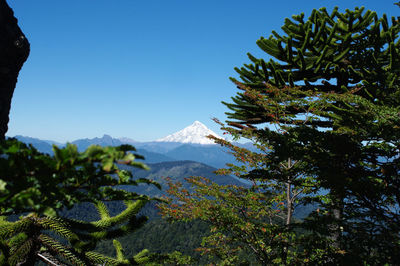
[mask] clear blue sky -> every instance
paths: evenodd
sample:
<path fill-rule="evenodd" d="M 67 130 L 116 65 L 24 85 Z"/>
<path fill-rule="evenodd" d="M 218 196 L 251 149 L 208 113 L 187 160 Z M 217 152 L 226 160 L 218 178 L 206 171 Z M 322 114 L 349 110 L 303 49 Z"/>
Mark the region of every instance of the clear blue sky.
<path fill-rule="evenodd" d="M 264 56 L 258 49 L 255 43 L 260 36 L 269 36 L 272 30 L 279 30 L 285 18 L 303 12 L 308 16 L 312 9 L 326 6 L 330 12 L 336 4 L 341 11 L 359 6 L 392 16 L 400 16 L 400 9 L 392 4 L 396 1 L 306 0 L 301 1 L 233 0 L 143 0 L 7 0 L 18 18 L 21 27 L 31 43 L 31 53 L 20 74 L 11 109 L 8 136 L 22 135 L 65 142 L 81 138 L 92 138 L 108 134 L 114 137 L 128 137 L 140 141 L 148 141 L 160 138 L 179 130 L 197 119 L 219 134 L 218 126 L 210 119 L 214 116 L 224 121 L 226 108 L 219 102 L 228 100 L 238 91 L 228 78 L 235 75 L 233 68 L 249 62 L 245 53 L 250 52 L 258 56 Z"/>

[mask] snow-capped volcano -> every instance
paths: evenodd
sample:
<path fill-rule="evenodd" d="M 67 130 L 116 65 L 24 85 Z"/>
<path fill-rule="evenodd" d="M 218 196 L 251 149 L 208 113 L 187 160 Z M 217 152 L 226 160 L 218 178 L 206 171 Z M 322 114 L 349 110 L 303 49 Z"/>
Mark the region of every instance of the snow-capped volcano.
<path fill-rule="evenodd" d="M 184 143 L 205 144 L 214 144 L 214 142 L 206 137 L 206 136 L 211 135 L 221 138 L 214 132 L 206 127 L 205 125 L 198 121 L 195 121 L 194 123 L 187 127 L 173 134 L 167 136 L 163 138 L 157 140 L 155 141 L 162 142 L 177 142 Z"/>

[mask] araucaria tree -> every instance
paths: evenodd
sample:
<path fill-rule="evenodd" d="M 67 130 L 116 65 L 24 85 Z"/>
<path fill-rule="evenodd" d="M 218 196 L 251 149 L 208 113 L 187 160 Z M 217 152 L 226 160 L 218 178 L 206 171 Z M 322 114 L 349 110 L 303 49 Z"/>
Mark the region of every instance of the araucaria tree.
<path fill-rule="evenodd" d="M 344 262 L 365 260 L 370 263 L 396 262 L 399 254 L 399 202 L 399 158 L 400 90 L 399 23 L 394 17 L 390 23 L 385 15 L 379 19 L 376 13 L 361 8 L 340 13 L 335 8 L 330 15 L 325 9 L 314 10 L 306 21 L 303 14 L 286 20 L 283 28 L 283 36 L 273 31 L 273 36 L 256 41 L 260 48 L 275 59 L 268 62 L 248 54 L 252 63 L 238 70 L 242 81 L 233 80 L 242 91 L 227 105 L 231 112 L 228 117 L 239 124 L 260 125 L 267 123 L 276 125 L 279 130 L 272 130 L 268 126 L 254 132 L 258 138 L 266 140 L 271 148 L 269 156 L 275 158 L 277 163 L 290 159 L 303 162 L 305 175 L 314 177 L 318 184 L 320 194 L 326 193 L 326 197 L 320 204 L 328 214 L 329 222 L 319 222 L 327 218 L 314 214 L 314 226 L 308 228 L 316 235 L 326 236 L 338 253 L 328 261 Z"/>
<path fill-rule="evenodd" d="M 120 185 L 137 185 L 141 183 L 153 184 L 159 187 L 157 183 L 144 179 L 134 179 L 131 172 L 119 169 L 119 165 L 123 164 L 138 168 L 147 169 L 146 165 L 134 160 L 141 157 L 134 153 L 134 147 L 127 145 L 116 147 L 107 147 L 91 146 L 84 152 L 78 152 L 75 145 L 68 144 L 63 148 L 53 147 L 54 156 L 41 153 L 31 146 L 26 145 L 14 139 L 5 139 L 12 97 L 19 72 L 29 53 L 30 45 L 19 27 L 11 9 L 5 0 L 0 0 L 0 265 L 35 265 L 37 261 L 42 261 L 49 265 L 128 265 L 146 264 L 152 261 L 173 261 L 177 254 L 159 256 L 154 253 L 151 257 L 147 249 L 130 258 L 125 257 L 120 243 L 114 239 L 116 257 L 109 257 L 95 251 L 98 241 L 117 238 L 139 228 L 148 219 L 138 214 L 141 209 L 152 198 L 123 190 Z M 98 209 L 99 221 L 89 221 L 69 219 L 61 214 L 80 203 L 91 203 Z M 125 201 L 126 208 L 115 216 L 111 216 L 104 201 Z"/>
<path fill-rule="evenodd" d="M 113 258 L 95 251 L 96 246 L 99 241 L 117 238 L 137 229 L 146 222 L 147 218 L 138 214 L 141 209 L 151 198 L 124 190 L 117 186 L 126 185 L 136 185 L 144 183 L 159 185 L 147 179 L 134 179 L 130 171 L 118 169 L 118 165 L 123 164 L 145 169 L 145 164 L 133 160 L 140 157 L 131 152 L 135 149 L 128 145 L 117 147 L 108 147 L 90 146 L 85 152 L 79 153 L 75 145 L 68 144 L 64 149 L 54 147 L 54 156 L 41 153 L 31 146 L 26 145 L 14 139 L 8 139 L 0 143 L 0 265 L 34 265 L 38 260 L 50 265 L 135 265 L 145 263 L 157 258 L 145 250 L 130 258 L 124 257 L 121 245 L 116 239 L 114 243 L 117 257 Z M 100 217 L 98 221 L 90 221 L 70 219 L 64 216 L 66 210 L 85 202 L 94 204 Z M 104 202 L 124 200 L 126 208 L 115 216 L 111 216 Z M 9 219 L 11 214 L 15 216 L 14 221 Z M 15 220 L 18 215 L 19 219 Z"/>
<path fill-rule="evenodd" d="M 264 154 L 260 153 L 256 164 L 251 165 L 251 170 L 242 176 L 260 183 L 286 186 L 293 185 L 294 190 L 286 189 L 286 196 L 307 192 L 296 199 L 315 207 L 314 211 L 300 223 L 289 229 L 297 238 L 291 238 L 286 250 L 298 250 L 293 255 L 298 263 L 355 265 L 364 263 L 375 265 L 388 263 L 397 264 L 400 260 L 400 155 L 400 54 L 399 21 L 393 17 L 390 22 L 384 14 L 380 19 L 375 12 L 358 8 L 340 13 L 336 7 L 331 13 L 322 8 L 313 11 L 307 20 L 302 13 L 285 20 L 281 33 L 273 32 L 269 38 L 262 38 L 257 41 L 258 46 L 272 59 L 268 60 L 248 55 L 251 63 L 236 69 L 241 79 L 231 78 L 240 90 L 230 103 L 223 103 L 230 109 L 227 132 L 254 140 L 257 145 L 264 148 Z M 292 209 L 287 199 L 285 203 L 287 209 Z M 232 145 L 222 140 L 218 140 L 225 146 Z M 251 156 L 242 161 L 254 162 Z M 286 256 L 280 263 L 289 263 Z M 244 170 L 238 166 L 232 170 Z"/>

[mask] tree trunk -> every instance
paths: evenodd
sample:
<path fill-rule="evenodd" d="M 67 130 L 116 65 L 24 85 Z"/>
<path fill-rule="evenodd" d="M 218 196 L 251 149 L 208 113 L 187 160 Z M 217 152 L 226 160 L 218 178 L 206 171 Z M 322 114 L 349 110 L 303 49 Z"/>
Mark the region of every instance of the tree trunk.
<path fill-rule="evenodd" d="M 286 230 L 288 235 L 291 229 L 291 223 L 293 212 L 293 207 L 294 197 L 292 197 L 292 184 L 293 178 L 290 174 L 287 176 L 286 187 L 286 203 L 287 207 L 286 222 Z M 289 238 L 285 240 L 287 241 L 283 247 L 282 256 L 282 261 L 284 265 L 288 265 L 287 261 L 289 249 L 289 243 L 290 239 Z M 288 165 L 283 167 L 287 169 L 285 170 L 289 170 L 294 166 L 294 162 L 290 159 L 292 158 L 288 158 L 287 164 Z"/>
<path fill-rule="evenodd" d="M 0 139 L 4 139 L 8 128 L 9 114 L 13 93 L 16 85 L 19 72 L 29 55 L 30 49 L 30 45 L 27 39 L 19 27 L 17 19 L 14 16 L 13 10 L 9 6 L 5 0 L 0 0 Z"/>
<path fill-rule="evenodd" d="M 342 234 L 340 224 L 343 218 L 343 214 L 344 204 L 343 205 L 344 198 L 341 194 L 337 193 L 331 191 L 332 195 L 332 217 L 334 221 L 333 224 L 330 224 L 331 235 L 331 239 L 333 240 L 332 246 L 337 249 L 341 249 L 341 238 Z"/>

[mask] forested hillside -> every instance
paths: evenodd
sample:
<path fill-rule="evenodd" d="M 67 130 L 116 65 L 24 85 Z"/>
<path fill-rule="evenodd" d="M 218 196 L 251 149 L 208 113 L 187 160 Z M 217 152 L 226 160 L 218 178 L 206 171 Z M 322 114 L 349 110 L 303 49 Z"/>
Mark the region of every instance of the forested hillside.
<path fill-rule="evenodd" d="M 237 90 L 235 95 L 223 103 L 227 110 L 225 123 L 213 118 L 227 138 L 221 138 L 197 121 L 190 126 L 159 141 L 137 144 L 140 150 L 122 141 L 133 142 L 124 138 L 116 139 L 104 134 L 103 138 L 83 139 L 57 147 L 53 142 L 18 136 L 21 141 L 33 143 L 28 145 L 14 138 L 6 138 L 11 102 L 19 72 L 30 52 L 30 44 L 20 28 L 12 10 L 5 0 L 0 0 L 0 92 L 0 265 L 35 265 L 39 262 L 54 265 L 329 265 L 400 265 L 400 17 L 388 17 L 363 7 L 341 10 L 337 7 L 313 9 L 307 16 L 303 13 L 284 19 L 281 29 L 257 40 L 259 53 L 248 53 L 248 63 L 236 68 L 237 76 L 230 78 Z M 199 132 L 211 132 L 206 140 Z M 148 166 L 140 151 L 150 158 Z M 242 145 L 239 140 L 252 144 Z"/>

